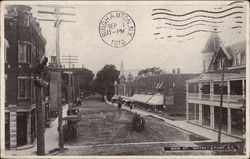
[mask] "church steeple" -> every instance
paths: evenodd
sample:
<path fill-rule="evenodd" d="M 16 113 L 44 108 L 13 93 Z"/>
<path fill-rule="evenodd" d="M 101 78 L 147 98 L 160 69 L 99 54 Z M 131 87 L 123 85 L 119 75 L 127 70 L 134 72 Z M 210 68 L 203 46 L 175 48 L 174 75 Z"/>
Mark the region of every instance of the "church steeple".
<path fill-rule="evenodd" d="M 123 61 L 121 61 L 120 72 L 119 78 L 121 78 L 121 76 L 124 76 L 125 78 L 124 66 L 123 65 Z"/>

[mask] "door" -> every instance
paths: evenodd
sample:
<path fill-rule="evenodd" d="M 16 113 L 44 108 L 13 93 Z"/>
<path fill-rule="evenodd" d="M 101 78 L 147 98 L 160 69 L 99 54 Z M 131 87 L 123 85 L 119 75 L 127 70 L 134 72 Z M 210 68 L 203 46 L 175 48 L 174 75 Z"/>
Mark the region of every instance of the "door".
<path fill-rule="evenodd" d="M 26 145 L 27 143 L 27 113 L 21 112 L 23 113 L 17 113 L 17 146 L 19 146 Z"/>

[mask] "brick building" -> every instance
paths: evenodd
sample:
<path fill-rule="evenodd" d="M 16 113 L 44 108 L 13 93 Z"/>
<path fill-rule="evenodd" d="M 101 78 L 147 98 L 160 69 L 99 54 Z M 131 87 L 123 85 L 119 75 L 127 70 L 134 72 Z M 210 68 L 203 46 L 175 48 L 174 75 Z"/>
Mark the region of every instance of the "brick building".
<path fill-rule="evenodd" d="M 115 95 L 113 99 L 118 95 L 124 98 L 128 97 L 137 104 L 147 108 L 148 109 L 152 109 L 154 110 L 158 109 L 162 109 L 165 104 L 170 111 L 170 109 L 176 112 L 181 112 L 185 113 L 185 100 L 186 96 L 185 87 L 185 81 L 192 78 L 199 76 L 201 74 L 186 74 L 180 73 L 180 69 L 177 69 L 177 71 L 174 69 L 172 73 L 164 73 L 156 75 L 157 74 L 150 74 L 138 76 L 134 79 L 132 75 L 128 73 L 127 79 L 124 74 L 123 62 L 121 65 L 121 69 L 118 83 L 115 84 Z"/>
<path fill-rule="evenodd" d="M 45 49 L 46 41 L 41 32 L 41 29 L 38 23 L 31 13 L 31 7 L 24 5 L 8 5 L 6 7 L 7 13 L 4 17 L 5 27 L 5 37 L 6 39 L 5 44 L 7 48 L 5 54 L 5 124 L 5 142 L 6 148 L 14 149 L 20 146 L 33 143 L 36 136 L 36 123 L 35 125 L 36 117 L 36 106 L 34 76 L 34 74 L 31 69 L 34 64 L 39 63 L 42 57 L 45 53 Z"/>
<path fill-rule="evenodd" d="M 205 127 L 209 129 L 218 130 L 220 113 L 219 113 L 221 89 L 223 88 L 223 97 L 222 120 L 222 132 L 228 134 L 240 137 L 242 137 L 243 133 L 244 121 L 244 114 L 242 110 L 244 106 L 245 97 L 246 93 L 246 41 L 241 42 L 228 46 L 224 46 L 221 42 L 220 38 L 216 33 L 212 33 L 205 46 L 202 52 L 202 57 L 204 66 L 202 74 L 199 77 L 192 79 L 186 81 L 187 92 L 187 101 L 186 105 L 187 109 L 187 121 Z M 222 77 L 222 61 L 225 65 L 224 78 L 224 84 L 221 83 Z"/>

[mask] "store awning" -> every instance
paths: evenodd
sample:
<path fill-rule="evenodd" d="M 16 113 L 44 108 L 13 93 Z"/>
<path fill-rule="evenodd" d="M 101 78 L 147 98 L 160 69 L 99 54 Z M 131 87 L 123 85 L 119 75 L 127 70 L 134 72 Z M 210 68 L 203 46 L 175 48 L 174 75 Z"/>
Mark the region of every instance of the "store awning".
<path fill-rule="evenodd" d="M 117 95 L 115 95 L 110 99 L 117 99 Z"/>
<path fill-rule="evenodd" d="M 137 102 L 143 103 L 147 103 L 147 101 L 151 98 L 152 98 L 153 95 L 149 95 L 139 94 L 134 94 L 131 99 Z"/>
<path fill-rule="evenodd" d="M 153 96 L 147 103 L 147 104 L 152 105 L 163 105 L 163 95 L 157 94 Z"/>
<path fill-rule="evenodd" d="M 137 102 L 141 102 L 142 98 L 146 95 L 140 94 L 134 94 L 131 98 L 132 100 Z"/>
<path fill-rule="evenodd" d="M 154 96 L 152 95 L 145 95 L 142 99 L 141 103 L 142 101 L 142 103 L 146 103 Z"/>

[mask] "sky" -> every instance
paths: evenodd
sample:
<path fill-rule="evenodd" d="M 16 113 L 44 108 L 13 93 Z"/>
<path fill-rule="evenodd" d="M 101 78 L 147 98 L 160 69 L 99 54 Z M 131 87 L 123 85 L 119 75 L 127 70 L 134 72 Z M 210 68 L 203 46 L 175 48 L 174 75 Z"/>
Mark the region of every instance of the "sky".
<path fill-rule="evenodd" d="M 91 3 L 75 5 L 75 9 L 63 9 L 62 12 L 72 12 L 76 14 L 75 16 L 62 16 L 60 19 L 75 20 L 75 23 L 62 23 L 60 27 L 60 50 L 61 56 L 68 55 L 78 56 L 78 63 L 74 67 L 81 67 L 83 65 L 94 72 L 98 71 L 106 64 L 114 64 L 119 71 L 121 60 L 123 61 L 125 70 L 142 69 L 150 67 L 160 67 L 167 72 L 171 72 L 172 68 L 180 68 L 182 73 L 194 73 L 201 72 L 202 68 L 202 55 L 201 51 L 204 47 L 211 33 L 202 31 L 196 32 L 183 37 L 182 36 L 196 30 L 203 30 L 210 31 L 214 30 L 214 25 L 217 26 L 218 33 L 225 46 L 245 40 L 245 7 L 242 9 L 238 6 L 244 6 L 242 3 L 227 5 L 232 2 L 196 2 L 192 3 L 184 1 L 185 2 L 160 2 L 147 4 L 140 2 L 115 2 L 111 5 L 105 2 L 96 4 Z M 102 17 L 110 11 L 122 11 L 128 14 L 135 21 L 135 35 L 131 42 L 124 47 L 118 48 L 114 48 L 103 42 L 99 34 L 98 27 Z M 46 52 L 47 56 L 55 55 L 55 31 L 53 22 L 40 22 L 43 34 L 47 41 Z M 186 20 L 185 19 L 198 15 L 218 17 L 226 15 L 230 13 L 244 11 L 244 13 L 239 13 L 219 19 L 203 18 L 203 20 L 220 22 L 222 23 L 209 23 L 202 21 L 193 24 L 200 24 L 204 22 L 205 25 L 195 26 L 188 25 L 184 26 L 185 24 L 197 19 L 201 20 L 201 18 Z M 195 12 L 188 15 L 179 16 L 174 16 L 162 14 L 152 16 L 153 13 L 167 13 L 179 15 L 199 10 L 204 10 L 217 12 L 226 10 L 233 7 L 233 9 L 220 13 Z M 39 7 L 33 4 L 32 9 L 33 16 L 41 18 L 54 18 L 52 16 L 37 14 L 37 10 L 50 10 L 49 8 L 43 7 Z M 184 21 L 180 22 L 170 21 L 160 19 L 154 21 L 153 18 L 163 18 L 161 17 Z M 239 24 L 240 28 L 231 29 Z M 241 16 L 241 19 L 236 19 L 235 16 Z M 242 25 L 240 22 L 236 24 L 236 21 L 243 21 Z M 153 9 L 166 9 L 160 10 L 153 11 Z M 169 22 L 171 25 L 164 24 Z M 184 28 L 190 26 L 190 28 Z"/>

